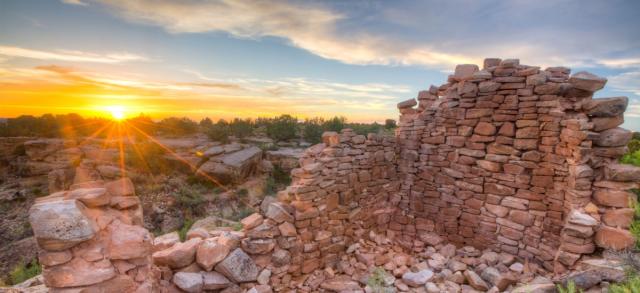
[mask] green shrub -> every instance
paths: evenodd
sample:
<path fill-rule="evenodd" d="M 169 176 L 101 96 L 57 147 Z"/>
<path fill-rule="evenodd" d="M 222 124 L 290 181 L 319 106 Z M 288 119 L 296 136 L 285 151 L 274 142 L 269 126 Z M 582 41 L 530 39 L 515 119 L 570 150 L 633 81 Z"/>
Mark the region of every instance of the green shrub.
<path fill-rule="evenodd" d="M 195 186 L 181 186 L 176 193 L 173 194 L 177 205 L 181 208 L 185 209 L 192 214 L 199 214 L 199 211 L 203 209 L 202 205 L 205 201 L 201 193 L 197 190 Z"/>
<path fill-rule="evenodd" d="M 323 126 L 326 131 L 332 131 L 339 132 L 343 129 L 345 128 L 346 121 L 346 117 L 334 117 L 330 119 L 326 121 L 325 121 Z"/>
<path fill-rule="evenodd" d="M 179 236 L 181 241 L 184 242 L 186 239 L 186 235 L 194 223 L 194 222 L 195 221 L 190 218 L 186 218 L 182 226 L 178 231 Z"/>
<path fill-rule="evenodd" d="M 287 185 L 291 184 L 292 179 L 291 181 L 290 173 L 282 169 L 279 165 L 275 165 L 273 171 L 272 175 L 274 180 L 276 184 Z"/>
<path fill-rule="evenodd" d="M 289 115 L 283 115 L 273 119 L 267 123 L 266 130 L 267 135 L 271 138 L 277 141 L 283 141 L 291 139 L 296 138 L 298 124 L 297 119 Z"/>
<path fill-rule="evenodd" d="M 270 177 L 267 177 L 265 185 L 265 194 L 271 196 L 275 195 L 277 191 L 277 185 L 273 176 L 268 176 Z"/>
<path fill-rule="evenodd" d="M 386 119 L 385 122 L 385 129 L 389 130 L 394 129 L 397 127 L 396 121 L 392 119 Z"/>
<path fill-rule="evenodd" d="M 624 282 L 616 284 L 611 284 L 609 288 L 608 287 L 608 292 L 613 293 L 640 293 L 640 276 L 636 275 L 628 277 Z"/>
<path fill-rule="evenodd" d="M 162 120 L 158 123 L 158 130 L 164 134 L 170 136 L 179 137 L 196 133 L 198 130 L 198 124 L 190 119 L 185 117 L 181 118 L 174 117 L 170 117 Z"/>
<path fill-rule="evenodd" d="M 385 282 L 385 277 L 387 276 L 387 272 L 381 267 L 376 267 L 373 271 L 369 276 L 367 280 L 367 284 L 371 290 L 375 293 L 380 293 L 395 292 L 394 288 L 387 288 Z"/>
<path fill-rule="evenodd" d="M 249 193 L 247 189 L 243 188 L 236 191 L 236 196 L 242 199 L 246 198 L 247 197 Z"/>
<path fill-rule="evenodd" d="M 634 165 L 636 166 L 640 166 L 640 150 L 636 150 L 635 152 L 630 152 L 624 155 L 623 156 L 620 160 L 621 163 Z"/>
<path fill-rule="evenodd" d="M 308 119 L 304 121 L 303 128 L 303 137 L 306 141 L 310 143 L 315 144 L 320 143 L 324 129 L 322 124 L 323 120 L 319 118 L 315 118 L 313 119 Z"/>
<path fill-rule="evenodd" d="M 127 167 L 145 171 L 154 174 L 170 174 L 174 169 L 169 161 L 164 156 L 168 153 L 165 149 L 154 142 L 150 141 L 146 141 L 129 145 L 128 144 L 125 150 L 125 163 Z"/>
<path fill-rule="evenodd" d="M 231 134 L 237 138 L 241 139 L 251 135 L 253 132 L 253 124 L 251 120 L 247 119 L 243 120 L 238 118 L 234 118 L 234 119 L 229 125 L 230 130 Z"/>
<path fill-rule="evenodd" d="M 9 274 L 11 284 L 18 284 L 38 275 L 42 272 L 42 266 L 38 263 L 37 259 L 33 259 L 30 263 L 21 263 L 15 267 Z"/>
<path fill-rule="evenodd" d="M 231 132 L 230 129 L 229 125 L 226 121 L 221 119 L 216 124 L 212 124 L 207 130 L 206 133 L 210 139 L 221 142 L 222 143 L 228 143 L 229 141 L 229 136 Z"/>
<path fill-rule="evenodd" d="M 561 284 L 557 284 L 556 287 L 559 293 L 580 293 L 584 291 L 582 290 L 577 288 L 574 281 L 573 280 L 569 280 L 566 287 L 562 286 Z"/>

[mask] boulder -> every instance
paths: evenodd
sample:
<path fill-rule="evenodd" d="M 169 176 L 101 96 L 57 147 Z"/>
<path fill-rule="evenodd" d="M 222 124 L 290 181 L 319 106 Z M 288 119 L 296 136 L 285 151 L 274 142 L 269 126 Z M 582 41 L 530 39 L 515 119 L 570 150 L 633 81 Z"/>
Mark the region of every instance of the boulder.
<path fill-rule="evenodd" d="M 191 293 L 197 293 L 202 292 L 204 283 L 202 274 L 193 272 L 177 272 L 173 277 L 172 281 L 176 286 L 185 291 Z"/>
<path fill-rule="evenodd" d="M 97 188 L 83 188 L 72 190 L 67 196 L 67 198 L 72 199 L 76 199 L 80 201 L 88 207 L 97 207 L 106 205 L 110 203 L 111 197 L 107 192 L 106 188 L 99 187 Z"/>
<path fill-rule="evenodd" d="M 87 261 L 80 257 L 77 257 L 66 263 L 51 267 L 46 267 L 43 271 L 45 282 L 48 287 L 60 288 L 93 285 L 107 280 L 113 278 L 116 274 L 115 270 L 109 260 L 102 260 L 94 262 Z"/>
<path fill-rule="evenodd" d="M 134 186 L 132 182 L 129 178 L 122 178 L 117 180 L 106 183 L 105 187 L 112 197 L 125 196 L 135 196 L 135 190 Z"/>
<path fill-rule="evenodd" d="M 472 75 L 479 70 L 478 66 L 474 64 L 461 64 L 456 66 L 453 76 L 453 79 L 457 81 L 461 81 L 470 79 L 474 76 Z"/>
<path fill-rule="evenodd" d="M 173 231 L 175 232 L 168 233 L 154 238 L 153 241 L 153 252 L 158 251 L 166 249 L 171 247 L 180 242 L 180 237 L 177 231 Z"/>
<path fill-rule="evenodd" d="M 481 275 L 484 280 L 488 281 L 491 285 L 495 286 L 502 291 L 503 291 L 511 285 L 516 283 L 517 279 L 510 273 L 502 273 L 493 267 L 488 267 L 484 269 Z"/>
<path fill-rule="evenodd" d="M 203 272 L 202 274 L 204 283 L 203 285 L 203 289 L 206 290 L 217 290 L 226 288 L 230 286 L 231 282 L 223 275 L 217 272 L 213 271 L 211 272 Z"/>
<path fill-rule="evenodd" d="M 360 291 L 361 289 L 360 285 L 355 281 L 351 280 L 350 276 L 342 275 L 343 276 L 338 276 L 325 281 L 320 284 L 320 287 L 323 289 L 335 292 L 351 292 L 354 290 Z"/>
<path fill-rule="evenodd" d="M 265 216 L 277 222 L 277 223 L 288 222 L 292 222 L 294 221 L 294 217 L 289 212 L 284 204 L 279 202 L 274 202 L 269 205 L 266 213 Z"/>
<path fill-rule="evenodd" d="M 418 287 L 422 286 L 428 282 L 434 275 L 433 271 L 429 270 L 430 269 L 426 269 L 414 273 L 410 271 L 403 274 L 402 277 L 403 282 L 408 285 L 414 287 Z"/>
<path fill-rule="evenodd" d="M 72 247 L 79 243 L 93 238 L 98 230 L 96 223 L 84 214 L 85 205 L 75 200 L 59 200 L 54 201 L 37 203 L 32 206 L 29 212 L 29 220 L 37 241 L 40 247 L 46 250 L 59 251 Z"/>
<path fill-rule="evenodd" d="M 585 71 L 580 71 L 571 76 L 568 81 L 573 87 L 579 89 L 591 92 L 594 92 L 603 88 L 607 82 L 607 78 L 600 77 Z"/>
<path fill-rule="evenodd" d="M 221 261 L 226 258 L 229 253 L 230 249 L 228 246 L 220 244 L 218 242 L 211 239 L 206 239 L 198 248 L 196 254 L 196 261 L 200 267 L 207 271 L 211 271 L 215 265 Z"/>
<path fill-rule="evenodd" d="M 152 237 L 148 230 L 142 227 L 133 225 L 128 225 L 116 220 L 107 227 L 111 235 L 108 245 L 108 251 L 111 259 L 131 259 L 147 257 L 151 250 L 152 246 Z"/>
<path fill-rule="evenodd" d="M 612 97 L 610 98 L 605 98 L 589 100 L 583 106 L 589 116 L 600 117 L 615 117 L 623 114 L 627 107 L 628 103 L 628 97 Z"/>
<path fill-rule="evenodd" d="M 397 104 L 397 108 L 399 109 L 402 109 L 411 108 L 417 105 L 417 101 L 414 99 L 410 99 L 403 101 Z"/>
<path fill-rule="evenodd" d="M 489 287 L 485 281 L 473 271 L 471 270 L 467 270 L 463 273 L 466 279 L 470 286 L 477 290 L 484 291 L 488 291 Z"/>
<path fill-rule="evenodd" d="M 202 239 L 198 238 L 194 238 L 182 243 L 176 244 L 170 248 L 153 253 L 152 257 L 155 264 L 159 266 L 168 266 L 171 268 L 179 268 L 184 267 L 194 262 L 196 253 L 198 246 L 202 243 Z"/>
<path fill-rule="evenodd" d="M 248 230 L 258 226 L 258 225 L 262 224 L 262 223 L 264 219 L 261 214 L 258 213 L 254 213 L 250 215 L 241 220 L 240 222 L 245 230 Z"/>
<path fill-rule="evenodd" d="M 259 272 L 258 268 L 252 259 L 241 249 L 238 248 L 233 251 L 222 261 L 216 265 L 215 270 L 228 278 L 232 281 L 238 283 L 256 281 Z"/>
<path fill-rule="evenodd" d="M 214 160 L 210 160 L 200 166 L 197 172 L 213 178 L 223 184 L 234 182 L 238 182 L 256 172 L 262 158 L 262 150 L 257 147 L 253 146 L 231 153 L 226 153 L 223 155 L 219 156 Z"/>

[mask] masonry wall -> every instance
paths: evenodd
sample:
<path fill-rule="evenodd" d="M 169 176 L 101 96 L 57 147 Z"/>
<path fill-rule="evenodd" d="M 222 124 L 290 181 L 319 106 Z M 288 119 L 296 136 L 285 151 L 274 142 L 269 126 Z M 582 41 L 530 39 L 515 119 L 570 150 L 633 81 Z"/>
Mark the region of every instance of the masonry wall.
<path fill-rule="evenodd" d="M 445 236 L 453 243 L 490 248 L 541 262 L 547 269 L 561 271 L 575 263 L 581 254 L 595 252 L 593 233 L 615 234 L 618 244 L 598 243 L 601 247 L 619 249 L 633 245 L 633 239 L 627 231 L 610 227 L 628 228 L 632 216 L 628 206 L 632 195 L 625 190 L 635 185 L 612 183 L 603 170 L 614 164 L 626 150 L 626 145 L 631 138 L 631 132 L 617 127 L 624 122 L 623 113 L 627 105 L 627 97 L 592 99 L 593 93 L 604 87 L 607 80 L 582 71 L 570 76 L 570 68 L 553 67 L 542 70 L 538 67 L 521 65 L 517 59 L 485 59 L 482 71 L 477 65 L 458 65 L 446 84 L 419 93 L 417 101 L 413 99 L 397 104 L 401 114 L 397 137 L 400 156 L 398 163 L 402 197 L 390 228 L 401 233 L 406 244 L 430 231 Z M 600 225 L 603 214 L 617 217 L 615 221 L 606 221 Z M 618 205 L 608 202 L 612 197 L 620 198 Z"/>

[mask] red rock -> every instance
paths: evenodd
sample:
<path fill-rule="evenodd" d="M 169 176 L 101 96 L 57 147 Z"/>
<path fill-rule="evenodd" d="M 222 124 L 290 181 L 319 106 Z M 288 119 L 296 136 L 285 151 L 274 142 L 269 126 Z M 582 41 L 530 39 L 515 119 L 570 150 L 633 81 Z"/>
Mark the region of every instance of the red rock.
<path fill-rule="evenodd" d="M 152 237 L 148 230 L 142 227 L 133 225 L 127 225 L 117 220 L 109 225 L 108 229 L 111 235 L 108 247 L 109 257 L 112 259 L 130 259 L 147 257 L 151 251 L 152 247 Z"/>
<path fill-rule="evenodd" d="M 628 97 L 613 97 L 611 98 L 606 98 L 594 99 L 587 102 L 583 105 L 583 108 L 589 116 L 602 117 L 613 117 L 621 115 L 626 109 L 628 104 Z"/>
<path fill-rule="evenodd" d="M 474 129 L 474 133 L 485 136 L 490 136 L 495 134 L 496 132 L 496 128 L 493 124 L 485 122 L 479 122 Z"/>
<path fill-rule="evenodd" d="M 601 226 L 596 233 L 595 238 L 595 242 L 598 246 L 606 249 L 621 250 L 633 247 L 636 241 L 633 235 L 629 231 L 605 226 Z"/>
<path fill-rule="evenodd" d="M 194 262 L 197 248 L 201 244 L 203 240 L 199 238 L 193 238 L 183 243 L 179 243 L 170 248 L 153 253 L 152 257 L 155 264 L 159 266 L 168 266 L 171 268 L 179 268 L 184 267 Z"/>
<path fill-rule="evenodd" d="M 632 199 L 633 194 L 627 191 L 623 191 L 606 189 L 599 189 L 594 192 L 594 199 L 596 203 L 607 206 L 624 208 L 628 207 Z"/>
<path fill-rule="evenodd" d="M 241 220 L 241 225 L 242 223 L 244 230 L 249 230 L 263 223 L 263 218 L 261 214 L 257 213 L 254 213 L 249 216 L 248 216 Z"/>
<path fill-rule="evenodd" d="M 592 92 L 602 89 L 606 85 L 607 79 L 595 75 L 585 71 L 581 71 L 576 73 L 569 78 L 568 82 L 575 88 Z"/>
<path fill-rule="evenodd" d="M 117 180 L 106 183 L 105 187 L 109 193 L 112 197 L 125 196 L 135 196 L 135 189 L 133 184 L 129 178 L 122 178 Z"/>
<path fill-rule="evenodd" d="M 632 222 L 634 214 L 634 210 L 630 208 L 624 208 L 620 209 L 610 209 L 605 212 L 602 217 L 602 221 L 609 226 L 623 228 L 628 229 Z"/>
<path fill-rule="evenodd" d="M 64 264 L 51 267 L 46 267 L 43 272 L 45 283 L 48 287 L 62 288 L 71 287 L 85 286 L 99 283 L 112 278 L 116 275 L 114 268 L 108 260 L 103 260 L 95 262 L 90 262 L 86 261 L 80 257 L 77 257 Z"/>
<path fill-rule="evenodd" d="M 230 251 L 230 247 L 218 243 L 218 242 L 211 239 L 207 239 L 201 243 L 196 252 L 196 262 L 200 267 L 206 271 L 211 271 L 215 265 L 226 258 Z"/>

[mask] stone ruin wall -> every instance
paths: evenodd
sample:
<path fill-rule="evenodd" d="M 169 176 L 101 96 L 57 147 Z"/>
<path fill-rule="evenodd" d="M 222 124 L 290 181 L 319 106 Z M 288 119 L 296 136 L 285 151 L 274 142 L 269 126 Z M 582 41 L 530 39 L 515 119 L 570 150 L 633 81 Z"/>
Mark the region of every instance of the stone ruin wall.
<path fill-rule="evenodd" d="M 264 292 L 289 290 L 304 281 L 304 275 L 326 267 L 339 268 L 349 247 L 362 239 L 375 239 L 375 234 L 385 234 L 410 251 L 420 251 L 439 234 L 452 243 L 486 247 L 540 263 L 550 271 L 562 272 L 574 265 L 583 254 L 591 254 L 599 247 L 618 250 L 632 246 L 635 240 L 628 231 L 633 215 L 630 189 L 638 187 L 640 168 L 617 164 L 617 159 L 625 152 L 631 133 L 618 127 L 627 104 L 627 98 L 592 99 L 593 93 L 603 87 L 606 80 L 587 73 L 570 74 L 569 69 L 558 67 L 541 70 L 537 67 L 520 65 L 517 60 L 486 59 L 483 70 L 474 65 L 460 65 L 445 85 L 420 92 L 417 103 L 414 99 L 398 104 L 401 114 L 395 138 L 357 135 L 350 130 L 323 134 L 323 143 L 310 147 L 300 159 L 300 167 L 292 171 L 293 183 L 271 202 L 242 221 L 243 231 L 192 229 L 183 243 L 175 232 L 154 238 L 142 227 L 141 207 L 127 178 L 110 182 L 87 181 L 39 200 L 30 211 L 30 220 L 40 247 L 39 259 L 44 266 L 45 283 L 56 292 L 120 291 L 125 292 L 173 292 L 179 288 L 188 292 L 222 289 L 226 292 Z"/>
<path fill-rule="evenodd" d="M 419 93 L 418 102 L 412 99 L 398 104 L 401 114 L 397 136 L 400 152 L 398 169 L 401 176 L 401 198 L 391 229 L 401 231 L 405 241 L 409 242 L 425 232 L 436 232 L 454 243 L 484 247 L 538 261 L 551 271 L 562 272 L 576 263 L 582 254 L 591 254 L 597 247 L 620 249 L 631 247 L 635 240 L 627 230 L 632 220 L 633 212 L 629 207 L 634 195 L 627 190 L 637 187 L 637 168 L 617 164 L 632 136 L 630 131 L 620 128 L 628 101 L 626 97 L 593 99 L 594 92 L 604 87 L 606 79 L 582 71 L 570 76 L 570 68 L 553 67 L 542 70 L 538 67 L 521 65 L 517 59 L 486 59 L 482 70 L 475 65 L 458 65 L 446 84 Z"/>

